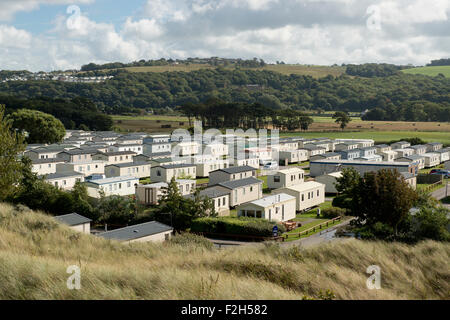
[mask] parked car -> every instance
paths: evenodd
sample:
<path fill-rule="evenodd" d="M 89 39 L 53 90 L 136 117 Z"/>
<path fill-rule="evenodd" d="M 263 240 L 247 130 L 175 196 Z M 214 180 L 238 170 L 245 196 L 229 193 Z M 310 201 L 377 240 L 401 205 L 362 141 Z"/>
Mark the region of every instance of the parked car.
<path fill-rule="evenodd" d="M 430 174 L 437 175 L 443 175 L 445 179 L 446 178 L 450 178 L 450 170 L 438 169 L 434 169 L 430 171 Z"/>
<path fill-rule="evenodd" d="M 278 169 L 278 165 L 277 162 L 273 161 L 271 162 L 269 162 L 264 165 L 263 169 L 268 170 L 274 170 Z"/>

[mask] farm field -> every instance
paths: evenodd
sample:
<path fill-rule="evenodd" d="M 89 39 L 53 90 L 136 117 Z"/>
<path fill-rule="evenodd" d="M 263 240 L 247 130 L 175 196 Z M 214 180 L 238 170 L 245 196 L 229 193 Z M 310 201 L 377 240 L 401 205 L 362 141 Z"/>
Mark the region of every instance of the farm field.
<path fill-rule="evenodd" d="M 328 75 L 339 76 L 345 72 L 345 67 L 333 66 L 318 66 L 296 65 L 290 65 L 287 64 L 283 65 L 266 65 L 265 67 L 257 68 L 246 68 L 242 67 L 241 69 L 246 69 L 262 71 L 264 70 L 276 72 L 287 75 L 293 74 L 309 76 L 316 78 L 324 77 Z M 189 72 L 204 69 L 213 69 L 216 67 L 206 64 L 192 64 L 188 65 L 179 65 L 159 66 L 137 67 L 129 67 L 123 69 L 133 72 Z M 230 67 L 225 67 L 225 69 L 234 69 L 234 66 Z"/>
<path fill-rule="evenodd" d="M 430 76 L 436 76 L 440 73 L 446 76 L 446 77 L 450 77 L 450 66 L 430 66 L 428 67 L 422 67 L 402 70 L 402 72 L 409 74 L 420 74 Z"/>

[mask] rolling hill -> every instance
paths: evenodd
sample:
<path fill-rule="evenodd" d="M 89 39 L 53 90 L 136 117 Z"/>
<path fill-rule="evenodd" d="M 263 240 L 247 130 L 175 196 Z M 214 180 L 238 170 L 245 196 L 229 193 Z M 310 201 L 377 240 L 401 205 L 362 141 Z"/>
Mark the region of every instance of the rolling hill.
<path fill-rule="evenodd" d="M 407 69 L 402 70 L 402 72 L 409 74 L 418 74 L 430 76 L 437 76 L 438 74 L 442 74 L 446 77 L 450 78 L 450 66 L 426 66 L 428 67 L 423 67 Z"/>

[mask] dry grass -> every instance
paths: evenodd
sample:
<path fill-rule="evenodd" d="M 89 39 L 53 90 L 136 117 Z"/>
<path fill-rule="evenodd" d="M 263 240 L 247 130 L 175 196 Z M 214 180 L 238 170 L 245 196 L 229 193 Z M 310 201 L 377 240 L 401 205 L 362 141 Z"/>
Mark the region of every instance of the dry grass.
<path fill-rule="evenodd" d="M 300 299 L 305 296 L 317 298 L 329 288 L 339 299 L 450 299 L 450 271 L 448 267 L 450 247 L 447 243 L 424 242 L 414 246 L 376 242 L 346 241 L 342 243 L 307 249 L 295 247 L 287 249 L 272 245 L 220 250 L 210 250 L 195 246 L 184 246 L 172 244 L 135 244 L 127 245 L 73 232 L 45 215 L 25 210 L 16 210 L 8 205 L 0 204 L 0 299 Z M 367 290 L 365 269 L 372 264 L 380 265 L 382 290 Z M 67 276 L 66 268 L 73 264 L 81 266 L 82 273 L 81 290 L 67 290 L 66 285 Z"/>

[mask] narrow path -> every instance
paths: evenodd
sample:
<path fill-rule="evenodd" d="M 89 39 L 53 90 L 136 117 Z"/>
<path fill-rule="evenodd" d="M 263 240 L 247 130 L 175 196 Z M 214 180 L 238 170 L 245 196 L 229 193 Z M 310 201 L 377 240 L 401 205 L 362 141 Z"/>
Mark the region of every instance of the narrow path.
<path fill-rule="evenodd" d="M 431 193 L 431 196 L 438 200 L 441 200 L 445 198 L 445 197 L 450 195 L 450 185 L 448 182 L 444 187 L 435 191 Z"/>

